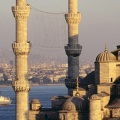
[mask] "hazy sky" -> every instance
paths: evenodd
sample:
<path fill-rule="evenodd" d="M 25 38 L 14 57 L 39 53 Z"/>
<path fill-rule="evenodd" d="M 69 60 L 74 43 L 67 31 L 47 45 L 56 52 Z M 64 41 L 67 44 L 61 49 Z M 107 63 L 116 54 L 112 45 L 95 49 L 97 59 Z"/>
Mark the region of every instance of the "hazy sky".
<path fill-rule="evenodd" d="M 81 22 L 79 26 L 79 42 L 83 47 L 82 53 L 81 54 L 80 59 L 87 60 L 92 60 L 94 61 L 96 56 L 105 49 L 105 44 L 106 44 L 109 51 L 116 49 L 116 45 L 120 45 L 120 0 L 79 0 L 79 10 L 82 14 L 82 18 Z M 12 13 L 11 8 L 11 6 L 15 6 L 15 0 L 0 0 L 0 43 L 1 41 L 0 48 L 3 49 L 11 49 L 11 43 L 16 40 L 15 39 L 15 20 Z M 67 12 L 68 5 L 67 4 L 68 0 L 27 0 L 27 3 L 34 7 L 43 11 L 56 12 Z"/>

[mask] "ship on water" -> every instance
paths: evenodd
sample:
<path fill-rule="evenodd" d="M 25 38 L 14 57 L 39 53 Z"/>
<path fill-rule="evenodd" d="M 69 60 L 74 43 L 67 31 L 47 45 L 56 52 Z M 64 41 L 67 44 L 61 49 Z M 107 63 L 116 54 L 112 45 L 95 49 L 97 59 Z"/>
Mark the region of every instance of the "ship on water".
<path fill-rule="evenodd" d="M 11 100 L 9 97 L 5 97 L 0 95 L 0 106 L 6 105 L 10 105 L 12 101 Z"/>

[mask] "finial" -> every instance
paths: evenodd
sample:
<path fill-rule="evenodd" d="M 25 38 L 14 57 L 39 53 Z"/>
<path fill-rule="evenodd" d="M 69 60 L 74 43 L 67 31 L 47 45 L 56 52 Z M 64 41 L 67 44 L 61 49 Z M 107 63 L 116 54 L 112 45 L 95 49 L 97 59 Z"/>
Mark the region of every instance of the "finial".
<path fill-rule="evenodd" d="M 79 90 L 78 92 L 79 86 L 78 78 L 77 76 L 76 83 L 76 92 L 75 96 L 80 96 Z"/>
<path fill-rule="evenodd" d="M 79 85 L 78 81 L 78 77 L 77 76 L 76 83 L 76 88 L 78 92 Z"/>
<path fill-rule="evenodd" d="M 107 52 L 108 51 L 105 43 L 105 52 Z"/>

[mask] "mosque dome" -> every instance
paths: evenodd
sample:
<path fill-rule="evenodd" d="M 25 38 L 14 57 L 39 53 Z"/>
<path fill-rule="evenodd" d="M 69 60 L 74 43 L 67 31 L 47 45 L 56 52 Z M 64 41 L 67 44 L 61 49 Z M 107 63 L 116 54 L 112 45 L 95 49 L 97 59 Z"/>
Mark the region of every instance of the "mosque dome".
<path fill-rule="evenodd" d="M 63 105 L 62 109 L 64 110 L 71 111 L 79 111 L 77 110 L 82 111 L 87 108 L 89 108 L 85 106 L 88 106 L 88 99 L 83 97 L 74 96 L 72 97 L 71 97 L 67 100 L 66 101 Z"/>
<path fill-rule="evenodd" d="M 109 62 L 116 61 L 116 59 L 115 55 L 114 55 L 105 48 L 104 52 L 100 53 L 96 58 L 96 61 L 94 62 Z"/>
<path fill-rule="evenodd" d="M 40 104 L 40 101 L 38 99 L 34 99 L 30 102 L 33 104 Z"/>

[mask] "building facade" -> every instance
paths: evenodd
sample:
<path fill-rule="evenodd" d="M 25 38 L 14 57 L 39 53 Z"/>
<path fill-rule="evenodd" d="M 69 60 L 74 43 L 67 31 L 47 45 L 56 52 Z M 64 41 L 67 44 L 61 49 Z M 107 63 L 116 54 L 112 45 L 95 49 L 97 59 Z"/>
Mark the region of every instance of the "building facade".
<path fill-rule="evenodd" d="M 119 56 L 120 47 L 117 46 L 117 50 L 110 52 L 106 49 L 96 57 L 95 64 L 95 72 L 93 79 L 93 83 L 95 84 L 88 84 L 88 86 L 86 82 L 84 86 L 83 82 L 82 83 L 79 87 L 78 80 L 76 82 L 76 88 L 72 90 L 72 94 L 71 95 L 61 96 L 56 96 L 51 99 L 52 104 L 51 108 L 47 108 L 34 110 L 30 110 L 31 115 L 35 114 L 33 115 L 37 118 L 34 120 L 97 120 L 120 120 L 120 84 L 120 78 L 119 74 L 120 68 L 120 63 L 119 59 L 120 55 Z M 33 119 L 28 119 L 31 120 Z"/>

